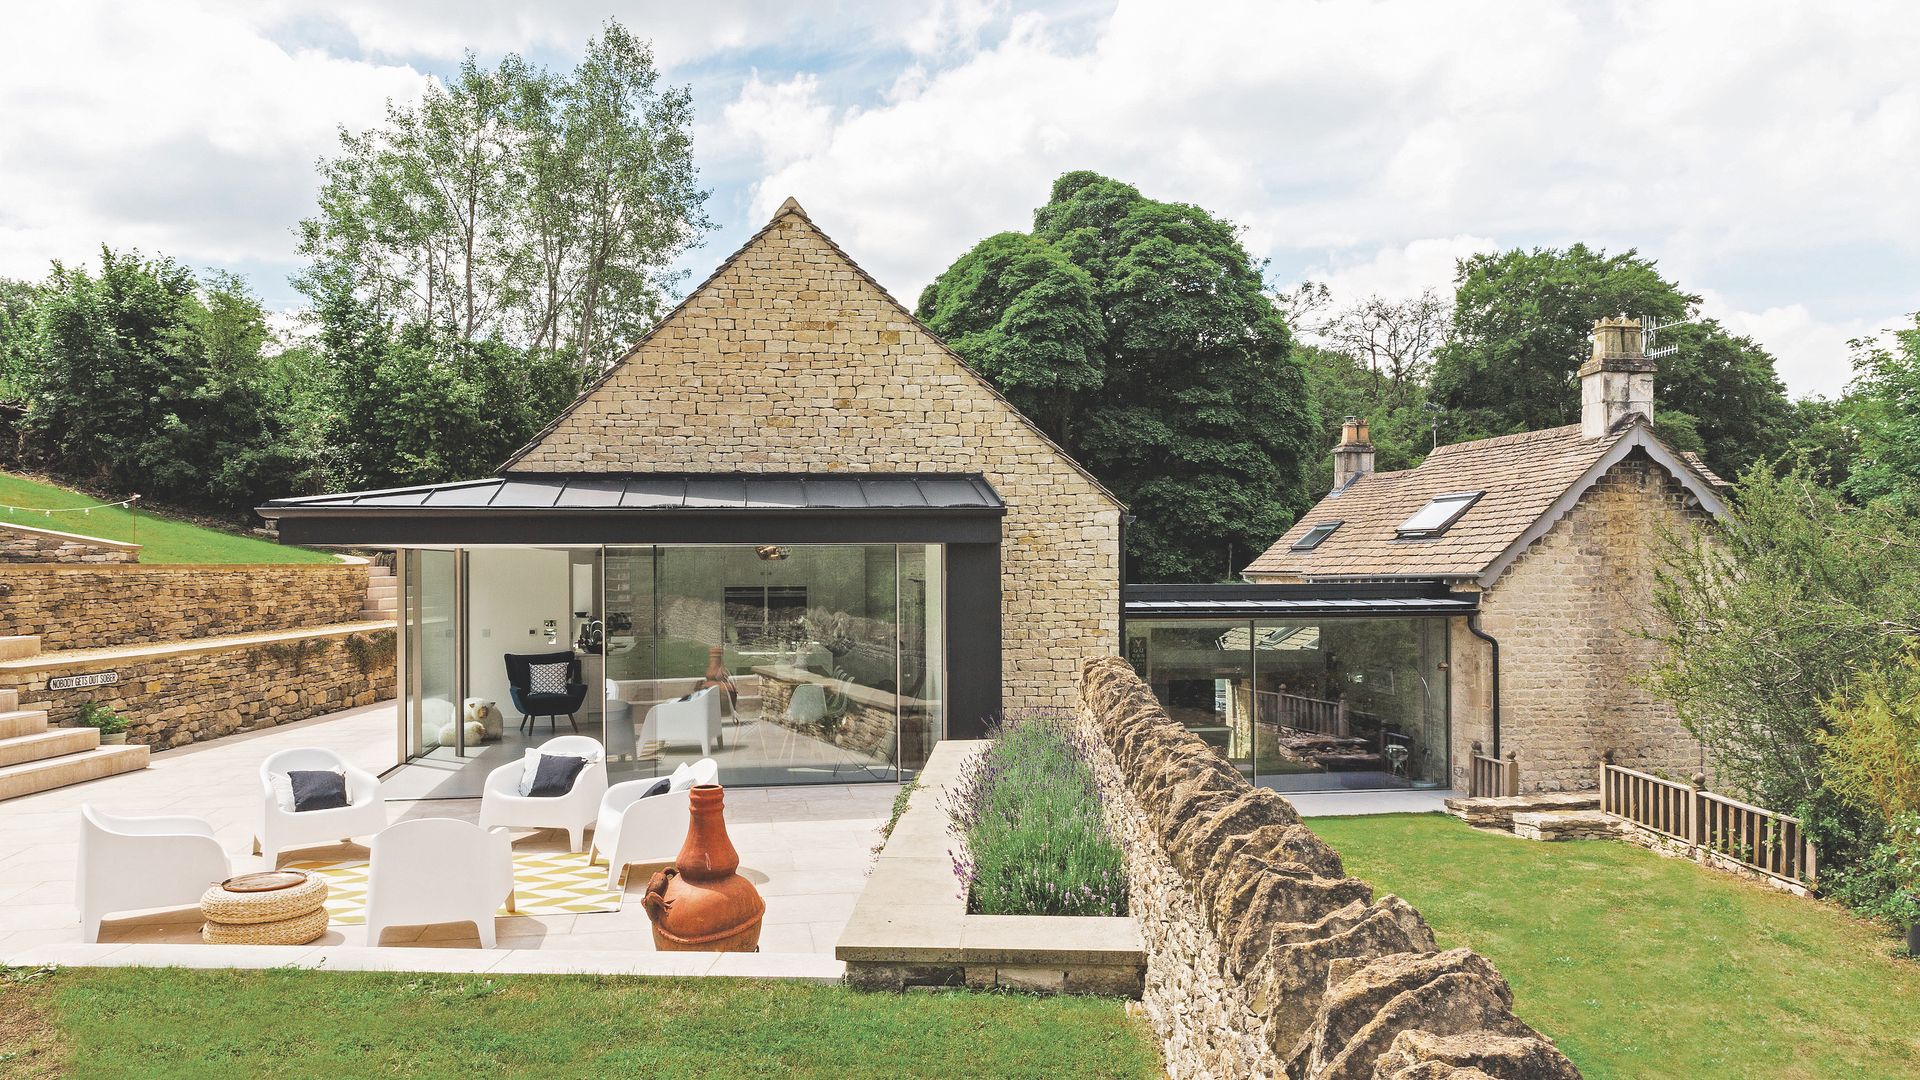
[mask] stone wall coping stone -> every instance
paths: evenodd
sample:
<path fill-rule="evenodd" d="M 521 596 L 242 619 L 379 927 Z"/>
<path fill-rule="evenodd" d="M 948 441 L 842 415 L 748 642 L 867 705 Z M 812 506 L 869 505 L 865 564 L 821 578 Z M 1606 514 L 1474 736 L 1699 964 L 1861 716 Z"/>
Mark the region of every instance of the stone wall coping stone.
<path fill-rule="evenodd" d="M 365 621 L 279 631 L 200 638 L 151 644 L 57 651 L 23 659 L 0 661 L 0 673 L 22 673 L 69 668 L 89 668 L 112 662 L 135 663 L 163 657 L 189 655 L 250 647 L 256 645 L 319 638 L 347 637 L 355 634 L 394 630 L 394 621 Z"/>
<path fill-rule="evenodd" d="M 344 569 L 364 569 L 367 564 L 342 561 L 327 563 L 14 563 L 0 564 L 0 574 L 62 574 L 119 573 L 131 575 L 196 574 L 258 570 L 284 571 L 295 573 L 318 573 L 337 572 Z M 113 543 L 83 537 L 78 539 L 105 545 Z"/>
<path fill-rule="evenodd" d="M 1047 966 L 1074 965 L 1145 968 L 1145 944 L 1138 925 L 1132 917 L 1001 916 L 968 914 L 948 852 L 959 844 L 949 833 L 943 796 L 958 779 L 965 764 L 989 745 L 986 740 L 948 740 L 937 744 L 918 777 L 907 806 L 882 851 L 836 948 L 835 957 L 848 962 Z"/>

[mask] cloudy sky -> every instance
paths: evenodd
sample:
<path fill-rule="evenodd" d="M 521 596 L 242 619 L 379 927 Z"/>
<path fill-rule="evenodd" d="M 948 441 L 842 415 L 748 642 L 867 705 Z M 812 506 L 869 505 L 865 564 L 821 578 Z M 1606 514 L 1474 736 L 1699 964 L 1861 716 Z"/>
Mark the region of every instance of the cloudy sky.
<path fill-rule="evenodd" d="M 1279 2 L 877 2 L 525 3 L 521 0 L 208 0 L 200 3 L 40 4 L 12 10 L 0 49 L 0 275 L 39 276 L 51 259 L 84 260 L 104 241 L 243 272 L 272 308 L 295 307 L 293 223 L 312 209 L 315 159 L 333 147 L 337 125 L 364 129 L 472 49 L 489 63 L 508 51 L 566 67 L 608 15 L 651 40 L 667 77 L 693 87 L 697 158 L 718 229 L 686 262 L 696 279 L 762 223 L 789 193 L 903 300 L 985 234 L 1024 227 L 1059 172 L 1088 167 L 1135 183 L 1153 197 L 1194 202 L 1237 222 L 1274 283 L 1326 280 L 1340 300 L 1447 285 L 1456 256 L 1501 247 L 1574 243 L 1638 249 L 1706 301 L 1706 311 L 1770 347 L 1792 391 L 1834 393 L 1847 379 L 1846 339 L 1892 326 L 1920 303 L 1920 6 L 1911 3 Z"/>

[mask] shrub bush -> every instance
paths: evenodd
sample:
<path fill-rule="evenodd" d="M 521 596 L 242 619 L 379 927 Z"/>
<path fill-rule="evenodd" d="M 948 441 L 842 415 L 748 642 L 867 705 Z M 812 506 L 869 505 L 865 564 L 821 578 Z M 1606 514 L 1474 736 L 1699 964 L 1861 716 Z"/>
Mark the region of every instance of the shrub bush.
<path fill-rule="evenodd" d="M 971 914 L 1110 916 L 1127 914 L 1124 854 L 1108 832 L 1092 763 L 1092 747 L 1060 717 L 1037 715 L 1006 720 L 992 731 L 993 744 L 967 766 L 947 804 L 952 832 L 963 847 L 952 855 Z"/>

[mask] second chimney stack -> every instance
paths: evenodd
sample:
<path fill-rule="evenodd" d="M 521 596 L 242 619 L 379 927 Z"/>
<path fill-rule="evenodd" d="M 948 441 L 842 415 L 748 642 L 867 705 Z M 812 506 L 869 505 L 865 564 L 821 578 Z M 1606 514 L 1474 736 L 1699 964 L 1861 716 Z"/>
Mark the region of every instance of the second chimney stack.
<path fill-rule="evenodd" d="M 1579 370 L 1582 405 L 1581 424 L 1583 437 L 1591 439 L 1606 436 L 1631 416 L 1640 416 L 1650 422 L 1653 418 L 1655 361 L 1645 355 L 1643 325 L 1637 320 L 1623 316 L 1594 322 L 1592 356 Z"/>
<path fill-rule="evenodd" d="M 1333 489 L 1338 492 L 1359 476 L 1374 471 L 1375 449 L 1371 442 L 1367 421 L 1355 416 L 1347 416 L 1343 423 L 1341 443 L 1333 450 L 1334 466 Z"/>

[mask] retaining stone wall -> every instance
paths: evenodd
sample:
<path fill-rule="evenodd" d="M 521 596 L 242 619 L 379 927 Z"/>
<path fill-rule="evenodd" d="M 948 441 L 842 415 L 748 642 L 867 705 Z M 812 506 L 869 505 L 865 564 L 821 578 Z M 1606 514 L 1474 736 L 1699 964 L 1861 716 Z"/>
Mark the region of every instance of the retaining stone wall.
<path fill-rule="evenodd" d="M 342 563 L 282 565 L 0 565 L 0 636 L 40 635 L 42 651 L 109 647 L 359 621 L 366 597 L 368 567 Z"/>
<path fill-rule="evenodd" d="M 0 564 L 27 563 L 131 564 L 137 562 L 140 545 L 106 541 L 49 530 L 0 522 Z"/>
<path fill-rule="evenodd" d="M 1200 739 L 1170 720 L 1125 659 L 1100 656 L 1082 669 L 1078 723 L 1100 743 L 1098 769 L 1113 826 L 1127 848 L 1131 903 L 1147 943 L 1148 971 L 1143 1005 L 1162 1045 L 1171 1078 L 1288 1078 L 1292 1080 L 1570 1080 L 1580 1073 L 1551 1043 L 1511 1014 L 1512 992 L 1489 962 L 1466 949 L 1438 950 L 1424 919 L 1397 896 L 1374 898 L 1368 884 L 1343 875 L 1339 856 L 1301 823 L 1290 803 L 1273 791 L 1254 788 Z"/>
<path fill-rule="evenodd" d="M 108 656 L 21 671 L 0 670 L 0 689 L 17 689 L 21 703 L 45 703 L 53 723 L 71 723 L 81 703 L 91 700 L 112 707 L 130 722 L 128 741 L 163 749 L 227 735 L 271 727 L 391 698 L 394 694 L 393 630 L 317 632 L 265 643 L 207 647 L 204 651 L 168 652 L 133 660 Z M 104 670 L 118 671 L 119 681 L 113 685 L 49 691 L 49 679 Z"/>
<path fill-rule="evenodd" d="M 1117 651 L 1120 507 L 976 374 L 961 363 L 797 210 L 783 213 L 649 335 L 613 372 L 508 469 L 512 472 L 684 471 L 816 472 L 980 472 L 1008 504 L 1001 546 L 1005 709 L 1074 706 L 1072 678 L 1081 657 Z"/>
<path fill-rule="evenodd" d="M 1660 655 L 1661 645 L 1646 636 L 1659 617 L 1654 602 L 1655 570 L 1663 531 L 1683 528 L 1702 513 L 1686 509 L 1684 489 L 1651 460 L 1634 456 L 1613 467 L 1552 530 L 1529 548 L 1482 597 L 1481 626 L 1502 642 L 1502 751 L 1517 754 L 1522 791 L 1593 790 L 1603 753 L 1611 749 L 1616 763 L 1637 769 L 1687 775 L 1702 768 L 1701 750 L 1670 706 L 1648 691 L 1642 680 Z M 1471 739 L 1491 739 L 1479 724 L 1454 724 L 1453 764 L 1464 767 Z M 1469 692 L 1460 703 L 1476 704 Z"/>

